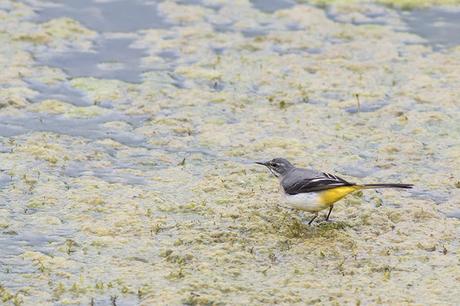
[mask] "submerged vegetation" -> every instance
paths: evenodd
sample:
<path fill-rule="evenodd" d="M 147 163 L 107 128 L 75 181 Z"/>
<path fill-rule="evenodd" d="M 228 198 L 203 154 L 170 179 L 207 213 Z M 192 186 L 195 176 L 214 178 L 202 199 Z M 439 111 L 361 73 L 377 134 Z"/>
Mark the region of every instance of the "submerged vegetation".
<path fill-rule="evenodd" d="M 158 25 L 116 32 L 96 28 L 98 23 L 77 14 L 78 8 L 70 7 L 75 16 L 37 19 L 56 6 L 5 0 L 0 7 L 0 158 L 0 302 L 18 305 L 178 304 L 197 305 L 210 304 L 444 304 L 460 300 L 458 285 L 459 266 L 458 171 L 460 167 L 459 149 L 460 47 L 433 48 L 429 40 L 409 32 L 397 11 L 367 2 L 364 11 L 345 0 L 331 6 L 329 11 L 305 3 L 266 12 L 249 1 L 202 1 L 200 5 L 169 0 L 154 3 Z M 407 193 L 390 190 L 358 192 L 337 204 L 330 223 L 321 214 L 312 227 L 307 225 L 310 215 L 283 208 L 275 179 L 252 162 L 280 156 L 288 158 L 297 164 L 336 173 L 351 181 L 370 183 L 385 181 L 414 183 L 416 188 Z M 133 70 L 139 82 L 130 82 L 122 77 Z M 141 53 L 139 63 L 132 61 L 132 51 Z M 113 45 L 126 47 L 120 57 Z M 386 19 L 386 23 L 371 22 L 373 17 Z M 137 1 L 121 9 L 125 14 Z M 87 74 L 86 65 L 99 74 Z M 94 5 L 114 5 L 95 0 Z M 146 2 L 140 11 L 152 8 Z M 76 67 L 60 67 L 74 62 Z"/>

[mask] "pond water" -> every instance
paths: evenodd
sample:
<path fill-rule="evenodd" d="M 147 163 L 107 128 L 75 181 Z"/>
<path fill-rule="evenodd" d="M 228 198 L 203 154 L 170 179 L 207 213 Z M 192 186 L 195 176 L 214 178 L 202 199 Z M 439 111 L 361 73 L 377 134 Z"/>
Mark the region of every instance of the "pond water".
<path fill-rule="evenodd" d="M 0 299 L 3 303 L 31 305 L 274 304 L 448 304 L 459 300 L 460 156 L 460 42 L 455 30 L 460 30 L 460 10 L 455 7 L 419 8 L 408 12 L 372 3 L 341 3 L 322 6 L 293 1 L 148 1 L 106 0 L 65 1 L 5 0 L 0 5 L 0 247 Z M 357 182 L 399 182 L 416 184 L 411 191 L 385 190 L 356 193 L 337 204 L 329 224 L 321 214 L 318 223 L 307 227 L 309 215 L 283 208 L 277 181 L 253 162 L 283 156 L 299 166 L 317 168 Z"/>

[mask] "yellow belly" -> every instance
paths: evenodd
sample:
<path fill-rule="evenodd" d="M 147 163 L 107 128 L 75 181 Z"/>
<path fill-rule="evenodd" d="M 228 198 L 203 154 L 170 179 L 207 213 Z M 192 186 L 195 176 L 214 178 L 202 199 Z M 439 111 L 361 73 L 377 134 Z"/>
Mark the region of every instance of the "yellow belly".
<path fill-rule="evenodd" d="M 343 187 L 338 187 L 320 192 L 319 197 L 320 195 L 320 200 L 321 204 L 326 205 L 331 205 L 336 202 L 338 201 L 347 195 L 362 188 L 361 186 L 341 186 Z"/>

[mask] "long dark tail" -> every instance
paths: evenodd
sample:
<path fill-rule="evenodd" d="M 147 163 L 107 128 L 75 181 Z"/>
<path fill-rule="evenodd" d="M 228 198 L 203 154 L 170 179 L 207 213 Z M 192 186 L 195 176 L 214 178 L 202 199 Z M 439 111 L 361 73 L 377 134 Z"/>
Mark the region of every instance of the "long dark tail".
<path fill-rule="evenodd" d="M 415 185 L 411 184 L 398 184 L 400 183 L 393 184 L 389 183 L 391 184 L 369 184 L 357 185 L 365 189 L 384 188 L 400 188 L 409 189 L 413 187 Z"/>

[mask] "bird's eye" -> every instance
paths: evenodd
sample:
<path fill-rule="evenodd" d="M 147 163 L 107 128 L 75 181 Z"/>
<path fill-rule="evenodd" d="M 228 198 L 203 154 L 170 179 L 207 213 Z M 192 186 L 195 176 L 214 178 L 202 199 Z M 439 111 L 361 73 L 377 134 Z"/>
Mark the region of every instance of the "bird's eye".
<path fill-rule="evenodd" d="M 278 163 L 272 163 L 272 167 L 277 168 L 280 166 Z"/>

